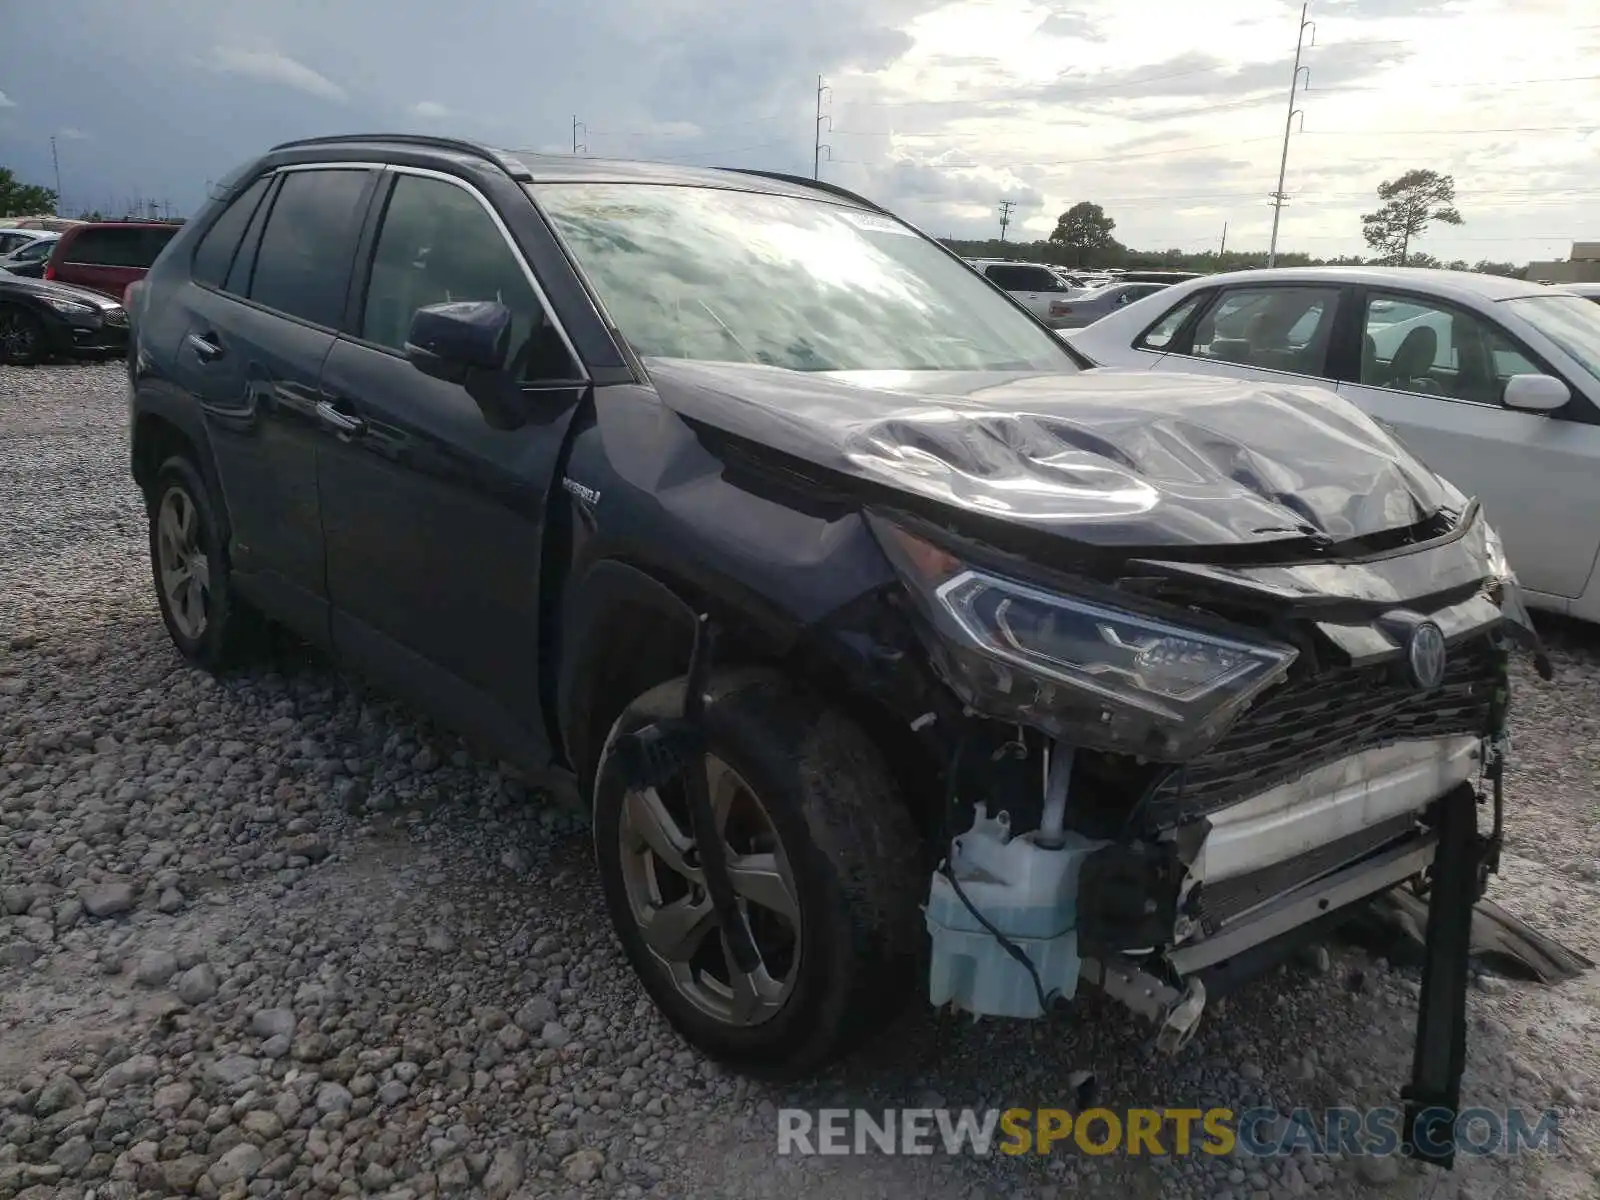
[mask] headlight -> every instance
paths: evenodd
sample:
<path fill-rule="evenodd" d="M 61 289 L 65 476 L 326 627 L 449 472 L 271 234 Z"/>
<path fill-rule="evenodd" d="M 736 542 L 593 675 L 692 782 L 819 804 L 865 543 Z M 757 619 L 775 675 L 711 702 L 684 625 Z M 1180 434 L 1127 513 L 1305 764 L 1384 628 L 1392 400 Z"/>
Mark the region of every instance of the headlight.
<path fill-rule="evenodd" d="M 69 315 L 76 315 L 91 314 L 98 311 L 94 305 L 61 297 L 49 296 L 43 296 L 44 302 L 58 312 Z"/>
<path fill-rule="evenodd" d="M 1098 598 L 1054 592 L 966 564 L 947 551 L 888 522 L 873 517 L 872 527 L 934 634 L 929 647 L 939 672 L 967 705 L 998 719 L 1028 724 L 1074 744 L 1168 760 L 1189 758 L 1219 738 L 1243 708 L 1266 688 L 1283 679 L 1297 655 L 1296 649 L 1232 630 L 1175 612 L 1167 616 L 1132 611 Z"/>

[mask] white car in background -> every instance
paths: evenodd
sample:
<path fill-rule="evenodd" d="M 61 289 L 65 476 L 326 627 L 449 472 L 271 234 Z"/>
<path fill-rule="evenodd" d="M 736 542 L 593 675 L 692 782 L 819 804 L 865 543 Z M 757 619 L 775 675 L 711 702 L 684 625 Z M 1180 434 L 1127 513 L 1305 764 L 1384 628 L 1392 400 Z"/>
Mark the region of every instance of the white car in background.
<path fill-rule="evenodd" d="M 1077 291 L 1051 267 L 1039 264 L 989 259 L 967 259 L 970 265 L 1053 328 L 1061 328 L 1067 307 L 1066 300 Z"/>
<path fill-rule="evenodd" d="M 1484 506 L 1534 606 L 1600 622 L 1600 306 L 1571 292 L 1489 275 L 1443 270 L 1327 267 L 1235 272 L 1179 283 L 1063 337 L 1098 365 L 1311 384 L 1335 391 L 1387 425 L 1412 451 Z M 1270 465 L 1240 462 L 1240 470 L 1270 471 Z"/>

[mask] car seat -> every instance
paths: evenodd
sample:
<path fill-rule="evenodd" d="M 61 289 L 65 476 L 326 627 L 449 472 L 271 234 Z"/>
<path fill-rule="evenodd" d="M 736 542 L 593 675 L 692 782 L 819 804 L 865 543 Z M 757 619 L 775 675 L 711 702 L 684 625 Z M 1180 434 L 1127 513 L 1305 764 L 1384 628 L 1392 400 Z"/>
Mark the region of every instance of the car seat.
<path fill-rule="evenodd" d="M 1416 327 L 1406 334 L 1390 363 L 1388 386 L 1411 391 L 1436 394 L 1441 390 L 1430 374 L 1437 358 L 1438 338 L 1433 328 L 1424 325 Z"/>

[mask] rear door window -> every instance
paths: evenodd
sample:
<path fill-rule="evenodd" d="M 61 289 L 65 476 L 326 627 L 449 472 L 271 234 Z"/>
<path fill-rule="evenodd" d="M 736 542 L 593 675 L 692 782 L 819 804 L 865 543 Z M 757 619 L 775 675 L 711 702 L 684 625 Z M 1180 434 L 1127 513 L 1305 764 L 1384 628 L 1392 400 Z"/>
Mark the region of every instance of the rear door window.
<path fill-rule="evenodd" d="M 1339 295 L 1338 288 L 1280 286 L 1226 289 L 1200 320 L 1195 331 L 1191 353 L 1196 357 L 1222 360 L 1240 365 L 1327 378 L 1327 352 Z"/>
<path fill-rule="evenodd" d="M 204 235 L 195 251 L 192 273 L 196 281 L 216 287 L 222 286 L 232 265 L 247 226 L 269 185 L 270 177 L 263 177 L 234 199 Z"/>
<path fill-rule="evenodd" d="M 287 172 L 266 221 L 249 286 L 248 298 L 265 306 L 319 325 L 337 328 L 343 314 L 354 249 L 363 216 L 361 202 L 372 172 L 356 169 L 332 168 Z"/>

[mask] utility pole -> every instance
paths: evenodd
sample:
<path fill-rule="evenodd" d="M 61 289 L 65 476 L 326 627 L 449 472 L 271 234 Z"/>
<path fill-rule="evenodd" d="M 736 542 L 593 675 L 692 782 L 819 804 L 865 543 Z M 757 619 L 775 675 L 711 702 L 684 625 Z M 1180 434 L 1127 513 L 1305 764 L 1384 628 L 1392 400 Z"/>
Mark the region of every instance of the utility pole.
<path fill-rule="evenodd" d="M 572 121 L 572 155 L 587 153 L 586 139 L 587 133 L 586 123 L 580 122 L 577 116 L 573 114 Z M 580 141 L 580 129 L 582 130 L 585 141 Z"/>
<path fill-rule="evenodd" d="M 831 162 L 831 147 L 821 141 L 825 119 L 831 133 L 831 115 L 824 116 L 822 109 L 824 94 L 831 93 L 831 89 L 825 86 L 823 77 L 819 73 L 816 94 L 816 113 L 814 125 L 814 158 L 813 179 L 820 179 L 820 164 L 823 152 L 826 151 Z"/>
<path fill-rule="evenodd" d="M 55 206 L 56 215 L 60 215 L 62 207 L 62 198 L 58 151 L 56 137 L 52 136 L 50 142 L 54 172 L 56 197 Z"/>
<path fill-rule="evenodd" d="M 1017 202 L 1009 199 L 1001 201 L 999 205 L 1000 213 L 1000 240 L 1003 244 L 1005 240 L 1007 228 L 1010 222 L 1010 212 Z"/>
<path fill-rule="evenodd" d="M 1219 267 L 1220 265 L 1220 260 L 1225 253 L 1228 225 L 1229 224 L 1225 221 L 1222 232 L 1218 255 L 1219 259 Z"/>
<path fill-rule="evenodd" d="M 1298 27 L 1296 47 L 1277 186 L 1271 196 L 1274 212 L 1267 264 L 1269 268 L 1275 266 L 1276 247 L 1281 211 L 1288 198 L 1284 190 L 1287 159 L 1290 135 L 1294 120 L 1298 111 L 1303 123 L 1303 112 L 1295 108 L 1295 100 L 1303 70 L 1309 84 L 1309 67 L 1302 67 L 1301 59 L 1305 43 L 1306 30 L 1311 28 L 1312 34 L 1311 46 L 1315 44 L 1315 22 L 1307 19 L 1308 3 L 1302 5 L 1301 20 Z"/>

